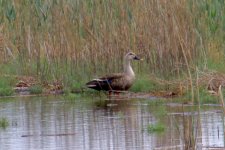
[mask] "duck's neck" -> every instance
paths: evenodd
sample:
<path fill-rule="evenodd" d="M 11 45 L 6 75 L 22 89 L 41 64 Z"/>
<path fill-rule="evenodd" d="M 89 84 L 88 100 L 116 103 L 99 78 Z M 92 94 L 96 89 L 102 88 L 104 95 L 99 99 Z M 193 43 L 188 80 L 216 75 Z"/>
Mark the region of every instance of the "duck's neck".
<path fill-rule="evenodd" d="M 135 77 L 135 75 L 132 68 L 130 64 L 130 60 L 126 60 L 125 58 L 124 67 L 124 73 L 130 76 Z"/>

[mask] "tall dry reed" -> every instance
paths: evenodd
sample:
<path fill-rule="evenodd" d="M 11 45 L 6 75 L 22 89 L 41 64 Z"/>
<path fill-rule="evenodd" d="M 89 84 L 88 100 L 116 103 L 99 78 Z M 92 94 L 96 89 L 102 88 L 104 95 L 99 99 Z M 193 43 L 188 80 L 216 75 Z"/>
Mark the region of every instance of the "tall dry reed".
<path fill-rule="evenodd" d="M 9 60 L 13 59 L 20 64 L 18 68 L 20 74 L 36 75 L 42 78 L 50 77 L 56 79 L 63 79 L 69 76 L 74 76 L 77 78 L 89 78 L 103 72 L 112 72 L 121 70 L 123 56 L 127 51 L 131 50 L 145 58 L 145 61 L 140 64 L 134 64 L 136 69 L 140 72 L 148 73 L 152 72 L 165 77 L 173 75 L 182 76 L 183 71 L 187 71 L 190 78 L 190 83 L 192 80 L 190 67 L 199 61 L 199 57 L 206 58 L 203 35 L 200 29 L 204 28 L 204 18 L 200 18 L 196 24 L 196 18 L 200 16 L 202 3 L 191 0 L 173 0 L 169 1 L 165 0 L 145 0 L 141 1 L 135 0 L 131 1 L 127 0 L 110 1 L 106 0 L 79 0 L 75 1 L 69 0 L 62 1 L 54 0 L 45 1 L 41 0 L 31 1 L 27 0 L 19 1 L 10 1 L 0 1 L 0 40 L 0 46 L 2 60 Z"/>

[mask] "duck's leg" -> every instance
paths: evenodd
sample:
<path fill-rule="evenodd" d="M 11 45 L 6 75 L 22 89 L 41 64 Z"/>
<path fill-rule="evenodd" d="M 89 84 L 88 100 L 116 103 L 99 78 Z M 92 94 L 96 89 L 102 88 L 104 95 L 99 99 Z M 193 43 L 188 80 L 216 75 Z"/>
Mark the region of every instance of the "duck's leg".
<path fill-rule="evenodd" d="M 108 98 L 111 99 L 112 95 L 112 91 L 108 91 Z"/>
<path fill-rule="evenodd" d="M 109 99 L 113 98 L 117 98 L 116 99 L 120 97 L 120 95 L 121 91 L 111 90 L 110 91 L 109 89 L 108 94 Z"/>

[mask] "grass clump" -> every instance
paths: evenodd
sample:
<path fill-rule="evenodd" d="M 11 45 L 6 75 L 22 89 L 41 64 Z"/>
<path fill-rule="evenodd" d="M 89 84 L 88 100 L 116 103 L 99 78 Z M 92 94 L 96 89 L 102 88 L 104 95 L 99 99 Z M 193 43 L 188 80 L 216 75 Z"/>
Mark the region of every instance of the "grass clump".
<path fill-rule="evenodd" d="M 159 85 L 155 82 L 151 80 L 150 79 L 148 76 L 141 76 L 137 78 L 134 84 L 131 89 L 131 91 L 136 92 L 148 92 L 153 91 L 157 89 L 158 89 Z"/>
<path fill-rule="evenodd" d="M 13 85 L 12 81 L 13 83 L 13 78 L 5 77 L 1 77 L 0 82 L 0 96 L 11 96 L 14 92 L 11 86 L 12 83 Z"/>
<path fill-rule="evenodd" d="M 0 90 L 0 96 L 11 96 L 14 92 L 12 88 L 10 87 L 1 87 Z"/>
<path fill-rule="evenodd" d="M 213 104 L 218 103 L 217 98 L 217 97 L 209 93 L 207 89 L 201 87 L 199 90 L 199 95 L 200 103 L 203 104 Z M 184 94 L 183 98 L 178 98 L 182 100 L 182 102 L 190 102 L 191 100 L 191 93 L 192 92 L 188 91 Z M 195 104 L 199 103 L 197 101 L 198 98 L 197 95 L 198 97 L 197 93 L 194 93 L 194 102 Z M 196 90 L 195 92 L 197 92 Z"/>
<path fill-rule="evenodd" d="M 199 93 L 200 101 L 201 104 L 205 104 L 214 103 L 212 104 L 218 103 L 217 97 L 214 96 L 207 91 L 209 90 L 204 89 L 200 89 Z M 197 101 L 196 102 L 197 104 Z"/>
<path fill-rule="evenodd" d="M 7 119 L 5 118 L 0 118 L 0 128 L 6 129 L 9 125 L 9 123 Z"/>
<path fill-rule="evenodd" d="M 79 98 L 81 98 L 81 94 L 75 94 L 68 92 L 64 94 L 64 98 L 67 100 L 75 100 Z"/>
<path fill-rule="evenodd" d="M 30 89 L 30 93 L 33 94 L 40 94 L 44 91 L 43 90 L 42 86 L 38 85 L 33 85 L 35 86 L 31 86 Z"/>
<path fill-rule="evenodd" d="M 154 124 L 149 124 L 147 128 L 148 133 L 160 133 L 164 132 L 166 128 L 165 125 L 160 122 L 158 122 Z"/>

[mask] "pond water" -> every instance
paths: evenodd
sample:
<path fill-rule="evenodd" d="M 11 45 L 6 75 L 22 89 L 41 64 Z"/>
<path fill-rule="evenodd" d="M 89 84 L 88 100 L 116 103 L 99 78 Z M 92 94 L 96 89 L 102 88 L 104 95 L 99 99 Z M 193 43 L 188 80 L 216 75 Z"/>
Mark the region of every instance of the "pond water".
<path fill-rule="evenodd" d="M 197 149 L 210 149 L 211 147 L 224 148 L 224 128 L 222 116 L 219 106 L 215 105 L 209 106 L 204 106 L 198 111 L 197 107 L 185 106 L 170 103 L 165 105 L 164 103 L 154 104 L 152 99 L 140 99 L 104 100 L 97 96 L 93 96 L 93 98 L 78 97 L 73 100 L 68 100 L 64 98 L 51 96 L 53 97 L 27 97 L 0 99 L 0 118 L 6 118 L 10 124 L 6 129 L 0 128 L 0 150 L 9 150 L 13 149 L 18 150 L 42 149 L 51 150 L 103 150 L 121 150 L 125 149 L 129 150 L 136 149 L 144 150 L 161 149 L 184 149 L 184 145 L 188 142 L 190 135 L 189 131 L 193 131 L 197 144 Z M 150 124 L 154 124 L 160 121 L 165 127 L 165 131 L 149 133 L 147 129 Z"/>

